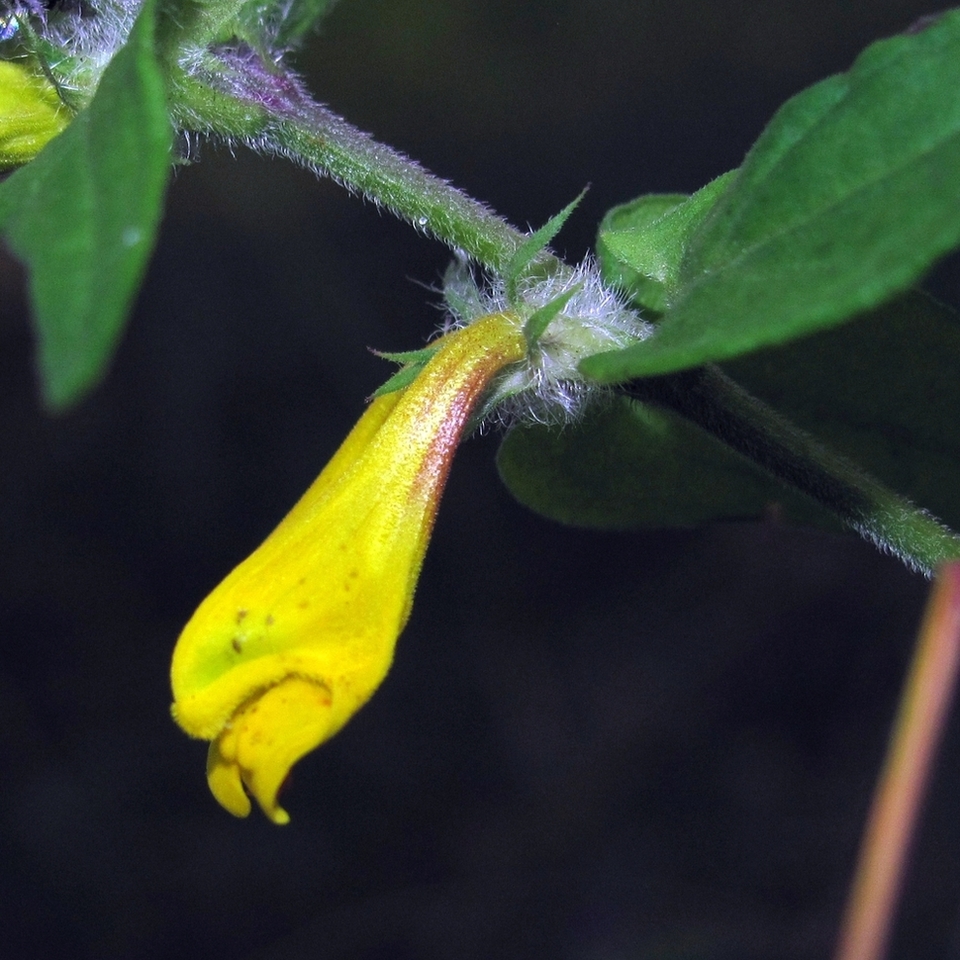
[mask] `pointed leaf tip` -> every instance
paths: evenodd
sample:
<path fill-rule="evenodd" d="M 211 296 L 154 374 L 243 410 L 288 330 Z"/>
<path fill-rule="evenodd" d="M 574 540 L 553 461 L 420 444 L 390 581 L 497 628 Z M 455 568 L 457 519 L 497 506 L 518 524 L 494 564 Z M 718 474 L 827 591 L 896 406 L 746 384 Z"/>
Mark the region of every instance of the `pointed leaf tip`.
<path fill-rule="evenodd" d="M 557 214 L 552 217 L 540 228 L 532 233 L 517 249 L 502 272 L 509 303 L 515 303 L 517 296 L 517 285 L 520 277 L 532 261 L 553 239 L 582 200 L 589 187 L 585 187 L 577 197 Z"/>

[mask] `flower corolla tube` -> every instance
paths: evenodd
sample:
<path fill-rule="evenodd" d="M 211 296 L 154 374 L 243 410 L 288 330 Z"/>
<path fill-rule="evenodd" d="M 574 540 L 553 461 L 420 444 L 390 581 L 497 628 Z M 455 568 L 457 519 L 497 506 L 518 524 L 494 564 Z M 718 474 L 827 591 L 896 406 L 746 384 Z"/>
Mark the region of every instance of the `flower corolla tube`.
<path fill-rule="evenodd" d="M 408 619 L 416 583 L 452 457 L 474 409 L 497 372 L 525 357 L 526 344 L 519 318 L 507 311 L 486 316 L 441 338 L 411 385 L 375 398 L 320 476 L 261 546 L 226 577 L 201 604 L 179 637 L 172 661 L 173 715 L 187 734 L 209 740 L 207 779 L 215 798 L 233 815 L 248 815 L 251 795 L 275 824 L 290 820 L 277 796 L 293 764 L 338 731 L 370 697 L 389 669 L 398 635 Z"/>

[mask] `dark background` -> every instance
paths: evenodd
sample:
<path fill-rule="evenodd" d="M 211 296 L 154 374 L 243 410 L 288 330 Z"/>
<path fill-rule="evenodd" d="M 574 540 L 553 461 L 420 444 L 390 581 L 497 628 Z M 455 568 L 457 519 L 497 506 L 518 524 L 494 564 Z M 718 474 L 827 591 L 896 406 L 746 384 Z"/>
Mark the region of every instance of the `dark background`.
<path fill-rule="evenodd" d="M 395 668 L 377 696 L 336 739 L 300 764 L 285 803 L 294 820 L 287 828 L 230 818 L 206 792 L 203 745 L 187 740 L 168 719 L 168 658 L 179 629 L 207 590 L 262 539 L 318 472 L 389 371 L 365 350 L 416 348 L 438 323 L 432 292 L 449 258 L 445 250 L 373 207 L 280 161 L 205 147 L 199 163 L 176 172 L 158 248 L 118 359 L 102 387 L 71 414 L 54 420 L 38 408 L 21 270 L 0 256 L 0 948 L 4 958 L 220 958 L 370 960 L 816 958 L 829 955 L 856 844 L 925 592 L 925 581 L 856 540 L 769 524 L 727 524 L 697 531 L 601 534 L 554 527 L 516 505 L 494 475 L 495 437 L 470 440 L 459 453 Z M 749 2 L 738 0 L 343 0 L 298 62 L 319 99 L 524 225 L 539 225 L 591 182 L 593 187 L 558 244 L 574 260 L 589 248 L 596 223 L 609 206 L 649 191 L 690 191 L 735 165 L 783 99 L 850 62 L 860 48 L 932 11 L 921 2 Z M 957 721 L 951 722 L 894 945 L 894 957 L 960 957 L 960 788 Z M 960 303 L 954 270 L 941 269 L 936 289 Z"/>

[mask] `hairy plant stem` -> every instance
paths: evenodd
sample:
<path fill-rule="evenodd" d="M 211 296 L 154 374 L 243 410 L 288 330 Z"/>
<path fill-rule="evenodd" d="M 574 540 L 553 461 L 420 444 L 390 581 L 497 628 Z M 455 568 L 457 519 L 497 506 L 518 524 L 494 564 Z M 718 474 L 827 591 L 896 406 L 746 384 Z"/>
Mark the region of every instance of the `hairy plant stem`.
<path fill-rule="evenodd" d="M 183 128 L 243 141 L 256 150 L 280 154 L 323 175 L 331 177 L 352 192 L 356 192 L 495 272 L 502 270 L 527 237 L 491 209 L 392 148 L 356 128 L 324 106 L 313 101 L 294 78 L 275 73 L 249 55 L 227 52 L 209 66 L 208 83 L 182 72 L 178 75 L 175 98 Z M 545 272 L 568 271 L 567 265 L 545 252 L 536 258 L 538 269 Z M 234 68 L 225 81 L 222 67 Z"/>
<path fill-rule="evenodd" d="M 387 207 L 397 215 L 494 271 L 500 271 L 527 237 L 488 208 L 401 154 L 358 131 L 323 107 L 317 107 L 312 113 L 310 125 L 299 120 L 283 121 L 276 127 L 276 139 L 282 151 L 329 175 L 344 185 Z"/>
<path fill-rule="evenodd" d="M 176 122 L 182 128 L 246 143 L 254 149 L 284 155 L 381 205 L 495 273 L 501 272 L 527 237 L 487 207 L 393 149 L 373 139 L 310 98 L 299 81 L 264 64 L 251 50 L 221 50 L 211 61 L 204 81 L 204 70 L 182 71 L 175 79 Z M 871 542 L 929 576 L 944 561 L 960 558 L 960 539 L 934 519 L 813 440 L 713 367 L 707 367 L 670 376 L 636 381 L 623 389 L 637 398 L 662 403 L 687 417 L 787 484 L 812 497 Z M 534 259 L 534 269 L 543 273 L 569 272 L 571 268 L 546 251 Z"/>
<path fill-rule="evenodd" d="M 717 368 L 711 366 L 669 376 L 633 381 L 623 389 L 630 395 L 641 400 L 662 404 L 686 417 L 790 486 L 811 497 L 882 550 L 900 558 L 907 565 L 929 576 L 944 562 L 960 558 L 960 538 L 925 511 L 913 505 L 839 455 L 833 453 L 727 377 Z"/>

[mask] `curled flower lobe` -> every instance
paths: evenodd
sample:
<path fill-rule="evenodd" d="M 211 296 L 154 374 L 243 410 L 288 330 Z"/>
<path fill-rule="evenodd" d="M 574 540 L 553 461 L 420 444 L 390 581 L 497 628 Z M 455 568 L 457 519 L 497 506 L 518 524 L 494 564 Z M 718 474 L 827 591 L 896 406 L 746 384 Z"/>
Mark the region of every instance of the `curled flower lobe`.
<path fill-rule="evenodd" d="M 319 477 L 270 536 L 203 601 L 182 633 L 172 659 L 173 715 L 188 734 L 212 741 L 208 758 L 208 781 L 215 796 L 230 812 L 242 817 L 250 811 L 249 792 L 274 823 L 289 820 L 276 797 L 293 763 L 337 732 L 372 694 L 389 669 L 396 641 L 409 616 L 415 587 L 452 457 L 474 407 L 497 372 L 524 357 L 526 346 L 519 321 L 510 313 L 497 313 L 445 336 L 411 386 L 375 399 Z"/>

